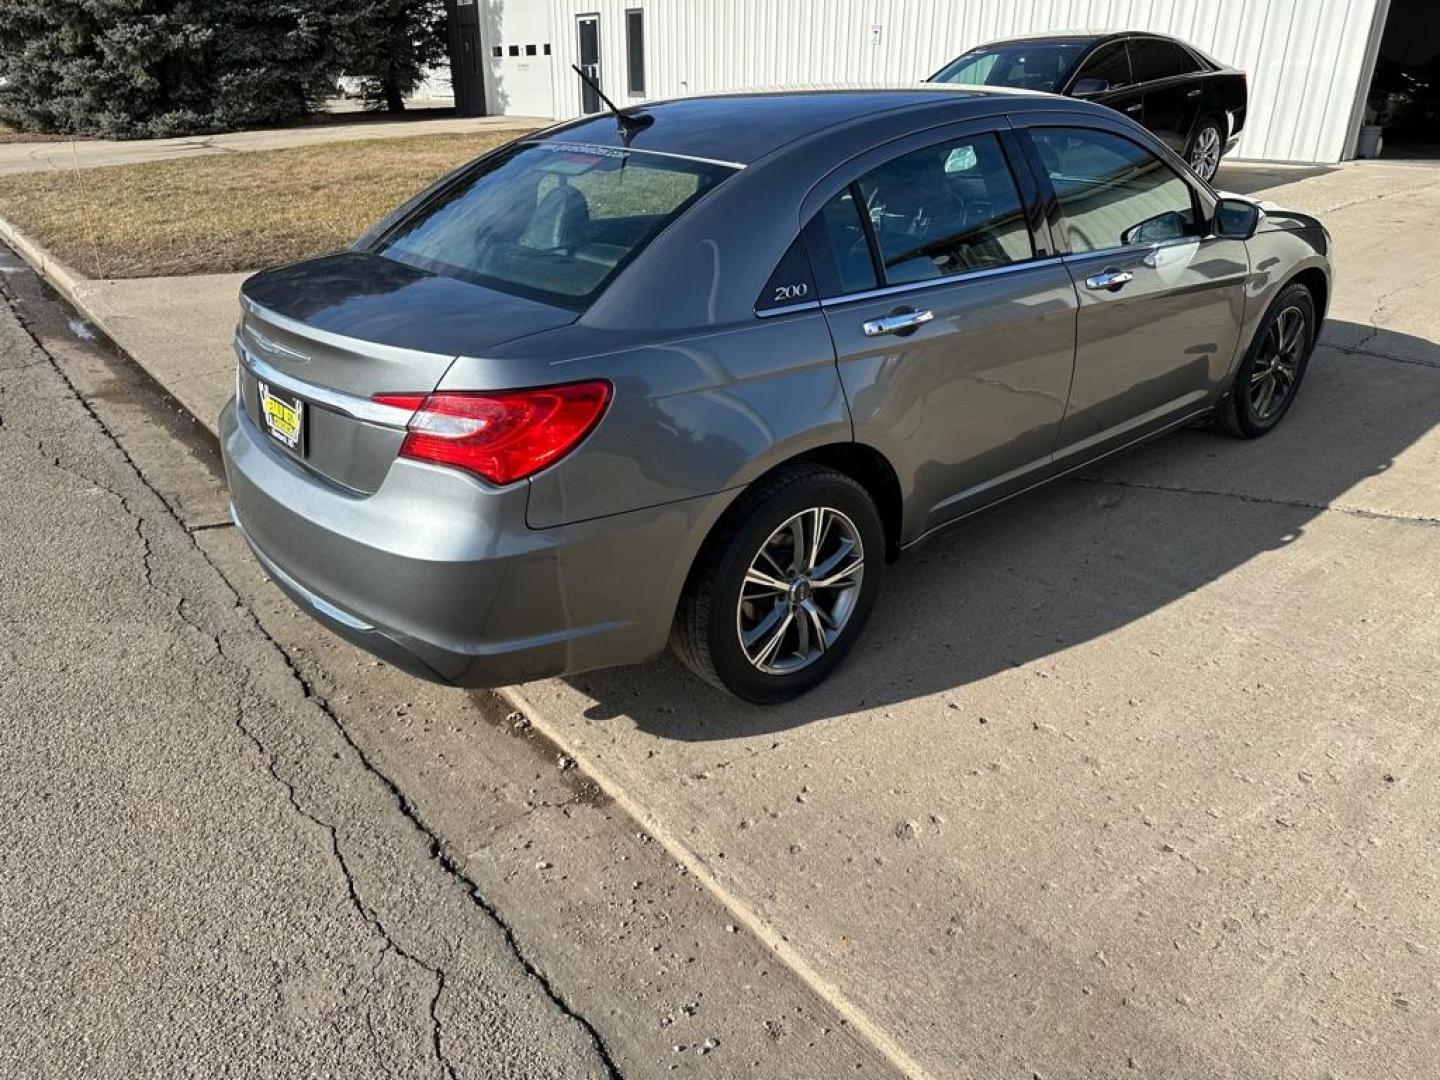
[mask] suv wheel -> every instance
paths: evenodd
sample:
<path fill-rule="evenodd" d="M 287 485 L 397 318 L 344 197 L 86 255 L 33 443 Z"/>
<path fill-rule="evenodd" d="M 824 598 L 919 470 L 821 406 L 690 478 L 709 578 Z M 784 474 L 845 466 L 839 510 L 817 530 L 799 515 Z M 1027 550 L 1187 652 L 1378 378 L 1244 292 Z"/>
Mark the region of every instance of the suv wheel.
<path fill-rule="evenodd" d="M 1256 336 L 1238 370 L 1230 391 L 1219 407 L 1217 414 L 1221 426 L 1237 436 L 1250 439 L 1261 437 L 1276 427 L 1293 403 L 1313 350 L 1318 329 L 1315 302 L 1310 290 L 1298 283 L 1284 288 L 1260 323 Z"/>
<path fill-rule="evenodd" d="M 861 631 L 877 595 L 884 569 L 885 545 L 882 523 L 874 501 L 860 484 L 836 470 L 815 466 L 798 466 L 776 474 L 740 498 L 700 554 L 681 601 L 671 642 L 679 658 L 704 679 L 746 700 L 766 705 L 794 698 L 820 683 L 838 666 Z"/>

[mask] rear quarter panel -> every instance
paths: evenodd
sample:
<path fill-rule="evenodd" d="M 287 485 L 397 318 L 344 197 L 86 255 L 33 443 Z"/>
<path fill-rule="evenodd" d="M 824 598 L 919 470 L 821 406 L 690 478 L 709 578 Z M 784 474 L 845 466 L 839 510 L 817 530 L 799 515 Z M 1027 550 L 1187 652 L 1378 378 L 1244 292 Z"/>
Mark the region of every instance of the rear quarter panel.
<path fill-rule="evenodd" d="M 850 440 L 852 428 L 835 365 L 833 345 L 823 316 L 816 311 L 763 319 L 660 342 L 633 342 L 634 335 L 569 329 L 531 340 L 524 356 L 459 360 L 442 381 L 442 389 L 537 384 L 605 377 L 615 389 L 604 419 L 576 451 L 532 478 L 527 522 L 541 529 L 739 488 L 783 461 L 816 446 Z"/>

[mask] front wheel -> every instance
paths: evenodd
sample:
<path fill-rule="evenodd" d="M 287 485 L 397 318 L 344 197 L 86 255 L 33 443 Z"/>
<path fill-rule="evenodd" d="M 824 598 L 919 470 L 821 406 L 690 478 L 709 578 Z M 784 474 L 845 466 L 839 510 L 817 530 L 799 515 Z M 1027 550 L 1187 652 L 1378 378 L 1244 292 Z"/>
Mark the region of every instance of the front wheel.
<path fill-rule="evenodd" d="M 1207 183 L 1213 181 L 1218 172 L 1223 151 L 1224 135 L 1218 122 L 1213 119 L 1204 119 L 1193 137 L 1187 159 L 1193 170 Z"/>
<path fill-rule="evenodd" d="M 875 502 L 861 485 L 841 472 L 817 466 L 800 466 L 779 472 L 740 498 L 702 551 L 681 601 L 671 643 L 682 661 L 705 680 L 747 701 L 767 705 L 792 699 L 819 684 L 840 664 L 865 624 L 881 584 L 885 555 L 884 531 Z"/>
<path fill-rule="evenodd" d="M 1313 295 L 1304 285 L 1292 284 L 1281 291 L 1262 319 L 1255 338 L 1240 365 L 1230 392 L 1221 403 L 1217 414 L 1221 426 L 1239 437 L 1253 439 L 1265 435 L 1276 427 L 1292 405 L 1307 367 L 1317 336 L 1317 311 Z"/>

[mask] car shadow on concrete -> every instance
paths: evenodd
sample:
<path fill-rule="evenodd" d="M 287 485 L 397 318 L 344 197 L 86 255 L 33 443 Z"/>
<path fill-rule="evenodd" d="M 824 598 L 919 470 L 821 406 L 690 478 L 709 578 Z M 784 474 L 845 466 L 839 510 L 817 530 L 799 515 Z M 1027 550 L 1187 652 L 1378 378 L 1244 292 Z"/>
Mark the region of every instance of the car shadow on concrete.
<path fill-rule="evenodd" d="M 961 689 L 1002 670 L 1036 661 L 1114 631 L 1210 584 L 1258 555 L 1292 544 L 1315 518 L 1354 487 L 1389 470 L 1397 457 L 1440 422 L 1440 345 L 1415 337 L 1334 321 L 1328 323 L 1295 405 L 1280 428 L 1262 440 L 1247 443 L 1210 430 L 1190 429 L 1163 438 L 953 526 L 887 568 L 885 585 L 868 628 L 846 662 L 825 684 L 793 703 L 769 708 L 741 703 L 699 681 L 670 656 L 649 664 L 570 677 L 569 683 L 594 701 L 584 715 L 597 723 L 628 717 L 641 729 L 672 740 L 710 740 L 777 732 L 828 717 Z"/>
<path fill-rule="evenodd" d="M 1316 165 L 1312 166 L 1269 166 L 1257 163 L 1223 164 L 1212 185 L 1218 190 L 1238 195 L 1262 197 L 1269 190 L 1327 174 L 1336 170 L 1333 166 Z"/>

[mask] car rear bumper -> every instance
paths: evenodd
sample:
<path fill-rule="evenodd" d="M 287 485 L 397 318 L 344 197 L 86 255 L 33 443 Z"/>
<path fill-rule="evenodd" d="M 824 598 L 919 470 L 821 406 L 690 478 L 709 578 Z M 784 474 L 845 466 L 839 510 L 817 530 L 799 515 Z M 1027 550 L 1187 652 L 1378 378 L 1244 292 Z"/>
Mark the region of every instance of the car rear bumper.
<path fill-rule="evenodd" d="M 454 470 L 398 459 L 375 494 L 362 497 L 319 479 L 271 442 L 232 402 L 222 414 L 220 433 L 235 523 L 270 576 L 302 609 L 343 638 L 419 677 L 464 686 L 495 686 L 650 659 L 664 648 L 683 580 L 698 544 L 728 499 L 717 495 L 539 531 L 525 525 L 527 483 L 492 489 Z"/>

